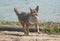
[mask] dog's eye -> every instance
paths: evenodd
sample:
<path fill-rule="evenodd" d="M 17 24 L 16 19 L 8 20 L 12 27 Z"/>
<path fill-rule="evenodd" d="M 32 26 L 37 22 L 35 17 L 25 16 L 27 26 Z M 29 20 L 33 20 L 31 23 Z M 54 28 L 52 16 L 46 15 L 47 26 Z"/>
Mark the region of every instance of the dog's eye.
<path fill-rule="evenodd" d="M 32 11 L 32 13 L 35 13 L 35 11 Z"/>

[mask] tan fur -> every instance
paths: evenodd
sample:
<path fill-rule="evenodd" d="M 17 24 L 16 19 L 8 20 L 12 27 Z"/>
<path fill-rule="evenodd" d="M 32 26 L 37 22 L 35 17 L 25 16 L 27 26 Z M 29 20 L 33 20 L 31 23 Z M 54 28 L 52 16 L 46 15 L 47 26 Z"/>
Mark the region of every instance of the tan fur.
<path fill-rule="evenodd" d="M 37 19 L 36 23 L 33 24 L 29 23 L 29 18 L 32 14 L 33 15 L 37 16 L 36 19 L 38 16 L 38 12 L 39 6 L 37 6 L 33 11 L 30 7 L 30 13 L 23 12 L 19 13 L 15 7 L 14 10 L 16 14 L 18 17 L 19 22 L 21 23 L 23 27 L 24 33 L 28 35 L 29 33 L 29 26 L 31 25 L 35 25 L 36 28 L 38 33 L 39 33 L 39 30 L 38 19 Z"/>

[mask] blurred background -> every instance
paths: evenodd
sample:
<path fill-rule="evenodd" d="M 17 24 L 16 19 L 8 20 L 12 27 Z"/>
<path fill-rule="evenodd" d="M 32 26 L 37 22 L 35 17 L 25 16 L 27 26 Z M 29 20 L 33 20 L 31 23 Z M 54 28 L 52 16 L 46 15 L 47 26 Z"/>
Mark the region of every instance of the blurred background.
<path fill-rule="evenodd" d="M 31 8 L 34 9 L 38 4 L 39 6 L 39 11 L 38 15 L 39 13 L 40 22 L 50 22 L 48 21 L 56 22 L 60 22 L 60 0 L 0 0 L 0 20 L 11 21 L 18 21 L 17 17 L 14 11 L 14 7 L 16 6 L 19 12 L 24 11 L 25 12 L 29 12 L 30 7 Z"/>

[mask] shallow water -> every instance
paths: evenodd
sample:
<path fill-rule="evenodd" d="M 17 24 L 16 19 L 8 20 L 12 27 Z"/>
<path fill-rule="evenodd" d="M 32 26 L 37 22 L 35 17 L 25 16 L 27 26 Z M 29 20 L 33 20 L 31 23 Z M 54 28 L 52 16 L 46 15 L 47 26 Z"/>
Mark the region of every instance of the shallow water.
<path fill-rule="evenodd" d="M 15 8 L 13 7 L 17 7 L 17 8 L 19 12 L 23 11 L 28 12 L 31 6 L 32 9 L 33 8 L 35 8 L 38 4 L 39 6 L 39 14 L 38 12 L 41 23 L 42 22 L 52 21 L 56 22 L 60 22 L 60 0 L 0 0 L 0 20 L 6 20 L 17 21 L 18 20 L 16 15 L 13 9 Z"/>

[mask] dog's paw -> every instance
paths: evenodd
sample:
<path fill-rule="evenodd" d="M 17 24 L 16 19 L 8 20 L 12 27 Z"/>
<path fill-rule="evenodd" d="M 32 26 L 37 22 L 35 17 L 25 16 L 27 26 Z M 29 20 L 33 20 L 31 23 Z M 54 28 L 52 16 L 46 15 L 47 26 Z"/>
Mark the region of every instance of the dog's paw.
<path fill-rule="evenodd" d="M 37 33 L 40 34 L 40 32 Z"/>

